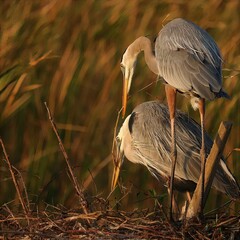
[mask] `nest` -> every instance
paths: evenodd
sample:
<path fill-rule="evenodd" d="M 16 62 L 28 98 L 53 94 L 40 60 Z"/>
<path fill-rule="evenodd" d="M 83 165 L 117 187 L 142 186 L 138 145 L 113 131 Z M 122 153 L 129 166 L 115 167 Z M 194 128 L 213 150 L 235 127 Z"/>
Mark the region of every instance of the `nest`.
<path fill-rule="evenodd" d="M 92 206 L 96 205 L 101 206 L 102 210 L 97 210 L 86 214 L 82 209 L 67 209 L 62 206 L 58 207 L 50 205 L 46 205 L 45 209 L 41 211 L 33 211 L 26 214 L 17 212 L 13 213 L 6 205 L 0 209 L 1 235 L 4 239 L 50 239 L 54 238 L 69 239 L 240 239 L 240 216 L 226 216 L 223 208 L 220 215 L 213 213 L 205 217 L 204 221 L 201 222 L 196 219 L 189 222 L 183 221 L 172 223 L 168 220 L 167 216 L 160 204 L 154 212 L 147 209 L 128 212 L 110 209 L 110 207 L 105 199 L 93 198 Z"/>

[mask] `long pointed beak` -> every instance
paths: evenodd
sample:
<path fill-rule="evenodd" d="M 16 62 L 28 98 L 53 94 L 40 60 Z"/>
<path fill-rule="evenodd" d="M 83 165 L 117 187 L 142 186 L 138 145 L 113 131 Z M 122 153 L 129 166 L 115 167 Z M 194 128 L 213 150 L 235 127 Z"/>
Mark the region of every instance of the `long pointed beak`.
<path fill-rule="evenodd" d="M 123 163 L 124 155 L 120 150 L 120 146 L 119 144 L 115 144 L 117 145 L 116 148 L 117 148 L 116 151 L 116 156 L 114 160 L 114 167 L 111 186 L 111 190 L 112 192 L 115 188 L 116 187 L 119 176 L 120 171 L 122 163 Z"/>
<path fill-rule="evenodd" d="M 120 165 L 115 165 L 114 167 L 111 186 L 111 190 L 112 192 L 115 188 L 116 187 L 119 176 L 120 170 Z"/>
<path fill-rule="evenodd" d="M 127 102 L 128 92 L 128 84 L 129 80 L 126 78 L 124 78 L 123 83 L 123 87 L 122 102 L 122 110 L 123 108 L 122 113 L 122 118 L 124 118 L 126 111 Z"/>

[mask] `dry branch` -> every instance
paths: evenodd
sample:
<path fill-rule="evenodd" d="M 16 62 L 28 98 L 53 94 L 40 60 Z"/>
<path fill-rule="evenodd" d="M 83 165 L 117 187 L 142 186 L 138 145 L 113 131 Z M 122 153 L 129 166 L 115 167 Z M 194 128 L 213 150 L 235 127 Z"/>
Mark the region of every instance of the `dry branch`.
<path fill-rule="evenodd" d="M 48 107 L 46 102 L 44 103 L 47 110 L 49 119 L 51 123 L 51 125 L 58 140 L 59 145 L 62 152 L 68 168 L 68 170 L 70 174 L 70 179 L 73 183 L 75 189 L 79 198 L 80 204 L 85 214 L 87 214 L 88 213 L 87 208 L 87 201 L 86 201 L 83 193 L 83 189 L 80 186 L 73 172 L 73 170 L 70 164 L 69 158 L 66 152 L 61 139 L 58 133 L 56 126 L 54 122 L 50 111 Z"/>
<path fill-rule="evenodd" d="M 8 155 L 7 153 L 2 139 L 0 137 L 0 142 L 2 147 L 5 158 L 8 165 L 9 170 L 15 187 L 18 197 L 24 212 L 25 217 L 27 220 L 29 226 L 29 220 L 28 216 L 29 210 L 26 204 L 25 203 L 24 199 L 17 180 L 15 176 L 13 166 L 12 166 L 8 157 Z"/>
<path fill-rule="evenodd" d="M 224 148 L 227 140 L 231 131 L 232 123 L 228 122 L 222 122 L 219 128 L 217 135 L 215 139 L 211 150 L 206 162 L 205 172 L 204 193 L 203 204 L 203 208 L 204 208 L 212 183 L 215 175 L 217 164 L 218 166 Z M 201 204 L 201 195 L 202 177 L 200 176 L 194 193 L 191 201 L 188 208 L 187 214 L 187 218 L 197 217 L 201 210 L 200 208 Z"/>

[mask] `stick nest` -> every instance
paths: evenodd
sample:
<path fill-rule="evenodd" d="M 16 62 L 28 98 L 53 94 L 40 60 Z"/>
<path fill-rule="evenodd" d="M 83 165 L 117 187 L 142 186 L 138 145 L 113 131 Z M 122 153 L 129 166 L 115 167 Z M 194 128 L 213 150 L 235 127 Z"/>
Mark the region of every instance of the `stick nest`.
<path fill-rule="evenodd" d="M 69 239 L 240 239 L 240 216 L 226 216 L 223 212 L 218 218 L 216 213 L 206 217 L 204 222 L 195 221 L 187 222 L 183 221 L 171 224 L 161 206 L 153 212 L 146 210 L 136 210 L 132 212 L 128 212 L 110 209 L 106 200 L 95 198 L 91 205 L 96 205 L 101 206 L 102 210 L 97 210 L 86 214 L 80 209 L 67 209 L 62 206 L 58 207 L 50 205 L 46 205 L 45 209 L 41 211 L 30 211 L 27 217 L 23 212 L 12 212 L 5 204 L 0 210 L 1 236 L 5 239 L 50 239 L 54 238 Z"/>

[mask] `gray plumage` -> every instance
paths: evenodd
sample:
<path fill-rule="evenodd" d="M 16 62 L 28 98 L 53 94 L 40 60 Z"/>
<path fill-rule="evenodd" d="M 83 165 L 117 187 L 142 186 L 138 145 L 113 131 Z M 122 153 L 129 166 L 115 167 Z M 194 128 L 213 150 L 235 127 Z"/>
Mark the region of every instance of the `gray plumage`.
<path fill-rule="evenodd" d="M 120 150 L 126 157 L 131 162 L 145 165 L 153 176 L 154 176 L 166 185 L 168 185 L 168 181 L 170 177 L 171 167 L 171 159 L 170 155 L 171 147 L 171 134 L 168 108 L 164 105 L 156 101 L 146 102 L 137 106 L 129 116 L 125 120 L 116 139 L 120 144 Z M 200 155 L 201 143 L 201 127 L 193 119 L 179 111 L 176 111 L 176 144 L 178 155 L 178 159 L 175 172 L 174 188 L 179 191 L 193 191 L 199 178 L 201 170 L 201 159 Z M 219 191 L 225 193 L 234 199 L 238 199 L 240 196 L 239 186 L 225 163 L 222 156 L 212 186 Z M 206 155 L 210 152 L 213 142 L 207 133 L 205 133 Z"/>
<path fill-rule="evenodd" d="M 222 89 L 222 58 L 218 47 L 210 35 L 204 30 L 192 22 L 179 18 L 177 18 L 165 25 L 159 33 L 155 43 L 155 52 L 160 77 L 161 75 L 167 83 L 181 92 L 189 94 L 203 99 L 212 100 L 217 97 L 229 97 Z"/>

